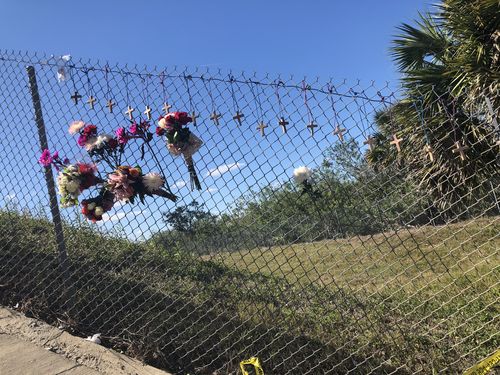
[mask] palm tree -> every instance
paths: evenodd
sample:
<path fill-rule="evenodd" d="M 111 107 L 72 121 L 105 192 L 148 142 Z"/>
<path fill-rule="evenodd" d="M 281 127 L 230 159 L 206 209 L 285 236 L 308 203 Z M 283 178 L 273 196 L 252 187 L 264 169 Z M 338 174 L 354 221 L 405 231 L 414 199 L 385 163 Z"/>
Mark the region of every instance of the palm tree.
<path fill-rule="evenodd" d="M 366 157 L 375 169 L 387 168 L 395 165 L 405 170 L 409 178 L 416 180 L 424 191 L 432 196 L 436 205 L 442 210 L 456 217 L 464 212 L 464 208 L 476 200 L 489 188 L 492 180 L 498 185 L 499 167 L 497 135 L 492 125 L 494 117 L 499 117 L 500 100 L 498 95 L 499 83 L 499 46 L 500 4 L 498 0 L 445 0 L 433 14 L 421 15 L 415 26 L 404 24 L 399 27 L 400 33 L 393 42 L 392 55 L 402 75 L 403 97 L 391 107 L 377 114 L 375 118 L 379 131 L 374 137 L 380 142 Z M 401 152 L 387 145 L 394 134 L 403 139 Z M 463 153 L 459 153 L 458 147 L 466 147 Z M 489 107 L 495 108 L 492 114 Z"/>

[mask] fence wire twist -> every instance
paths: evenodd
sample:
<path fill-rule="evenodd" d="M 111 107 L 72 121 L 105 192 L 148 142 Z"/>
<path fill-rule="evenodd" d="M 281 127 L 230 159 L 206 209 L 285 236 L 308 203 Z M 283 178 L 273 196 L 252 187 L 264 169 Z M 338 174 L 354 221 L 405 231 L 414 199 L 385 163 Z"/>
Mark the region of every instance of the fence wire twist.
<path fill-rule="evenodd" d="M 140 68 L 80 59 L 66 63 L 66 82 L 56 81 L 60 59 L 36 54 L 1 51 L 0 56 L 0 140 L 3 165 L 0 174 L 0 302 L 85 335 L 101 332 L 104 344 L 121 349 L 150 363 L 177 373 L 216 374 L 238 373 L 239 362 L 256 355 L 269 374 L 355 374 L 458 373 L 498 349 L 499 179 L 499 132 L 497 98 L 437 91 L 409 98 L 405 91 L 357 83 L 311 80 L 185 68 Z M 43 169 L 37 162 L 40 151 L 26 66 L 34 66 L 50 149 L 77 160 L 89 160 L 66 130 L 69 122 L 80 119 L 110 133 L 128 123 L 127 107 L 134 108 L 134 119 L 145 118 L 146 105 L 152 109 L 154 123 L 166 102 L 174 109 L 197 114 L 191 130 L 205 142 L 194 158 L 203 190 L 190 191 L 184 161 L 171 156 L 159 137 L 150 143 L 154 157 L 140 158 L 139 144 L 131 142 L 126 162 L 149 170 L 161 170 L 179 201 L 147 198 L 145 204 L 116 205 L 98 224 L 88 224 L 76 209 L 61 209 L 68 261 L 66 277 L 61 273 L 58 242 L 53 230 Z M 313 171 L 308 189 L 292 180 L 293 169 L 305 165 Z M 76 105 L 70 97 L 77 91 L 82 97 Z M 93 109 L 86 100 L 96 97 Z"/>

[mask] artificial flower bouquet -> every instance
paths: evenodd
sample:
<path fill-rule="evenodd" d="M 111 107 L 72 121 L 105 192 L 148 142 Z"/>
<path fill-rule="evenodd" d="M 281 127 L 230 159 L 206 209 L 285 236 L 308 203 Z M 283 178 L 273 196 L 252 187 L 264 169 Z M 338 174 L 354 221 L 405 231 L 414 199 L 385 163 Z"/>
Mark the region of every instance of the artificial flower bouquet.
<path fill-rule="evenodd" d="M 175 156 L 183 156 L 187 165 L 192 189 L 201 190 L 201 185 L 194 166 L 193 155 L 199 150 L 203 143 L 204 142 L 192 133 L 187 126 L 188 123 L 192 122 L 192 118 L 185 112 L 173 112 L 159 118 L 156 130 L 157 136 L 166 136 L 167 147 L 170 153 Z"/>
<path fill-rule="evenodd" d="M 318 191 L 314 189 L 312 183 L 312 179 L 313 171 L 309 168 L 305 166 L 300 166 L 302 167 L 295 168 L 293 172 L 293 177 L 296 183 L 302 187 L 301 195 L 308 194 L 311 198 L 315 199 L 320 197 L 322 195 Z"/>
<path fill-rule="evenodd" d="M 176 197 L 171 193 L 164 189 L 164 184 L 165 182 L 161 175 L 157 173 L 148 173 L 144 175 L 140 167 L 119 166 L 116 170 L 108 175 L 108 179 L 104 186 L 106 190 L 110 192 L 116 198 L 114 200 L 134 203 L 134 202 L 138 197 L 142 204 L 146 195 L 149 196 L 158 195 L 175 201 Z"/>
<path fill-rule="evenodd" d="M 62 207 L 71 207 L 79 204 L 80 195 L 86 190 L 93 188 L 98 190 L 98 195 L 81 200 L 82 213 L 86 218 L 94 222 L 102 220 L 104 214 L 112 209 L 114 204 L 118 201 L 134 203 L 137 198 L 143 203 L 146 196 L 161 196 L 176 202 L 177 197 L 171 193 L 164 177 L 155 172 L 143 174 L 141 167 L 122 166 L 121 162 L 125 147 L 130 139 L 141 139 L 145 142 L 141 148 L 142 154 L 140 158 L 144 158 L 144 144 L 152 139 L 153 135 L 149 131 L 150 124 L 144 120 L 138 124 L 134 122 L 127 128 L 118 128 L 113 135 L 107 134 L 99 134 L 96 125 L 86 124 L 82 121 L 74 121 L 69 128 L 69 133 L 73 135 L 78 134 L 77 144 L 86 150 L 92 161 L 91 163 L 72 163 L 67 159 L 62 160 L 58 152 L 52 153 L 48 150 L 44 150 L 41 155 L 39 161 L 46 169 L 53 165 L 58 172 L 57 183 Z M 112 171 L 107 173 L 106 179 L 101 177 L 98 167 L 103 161 Z"/>
<path fill-rule="evenodd" d="M 93 164 L 87 163 L 79 163 L 71 164 L 68 159 L 61 160 L 57 151 L 51 154 L 49 150 L 44 150 L 41 155 L 39 161 L 44 167 L 54 166 L 58 172 L 57 183 L 62 207 L 69 207 L 77 205 L 80 194 L 85 190 L 103 181 L 96 176 L 97 167 Z"/>

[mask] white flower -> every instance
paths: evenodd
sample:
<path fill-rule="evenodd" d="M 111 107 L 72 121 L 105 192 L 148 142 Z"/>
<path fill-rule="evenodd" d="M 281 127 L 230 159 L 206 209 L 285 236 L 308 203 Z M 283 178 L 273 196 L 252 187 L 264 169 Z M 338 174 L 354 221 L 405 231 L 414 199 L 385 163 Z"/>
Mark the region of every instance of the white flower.
<path fill-rule="evenodd" d="M 87 151 L 91 151 L 96 147 L 97 137 L 90 137 L 85 144 L 85 148 Z"/>
<path fill-rule="evenodd" d="M 78 191 L 79 187 L 79 182 L 75 180 L 70 180 L 69 183 L 68 181 L 64 187 L 68 193 L 74 193 Z"/>
<path fill-rule="evenodd" d="M 105 146 L 106 143 L 111 139 L 112 139 L 112 136 L 108 134 L 101 134 L 103 135 L 99 135 L 95 140 L 93 145 L 97 148 L 99 149 Z"/>
<path fill-rule="evenodd" d="M 99 206 L 96 206 L 94 212 L 95 216 L 102 216 L 104 212 L 103 208 Z"/>
<path fill-rule="evenodd" d="M 80 120 L 81 121 L 73 121 L 70 125 L 68 130 L 69 134 L 71 134 L 73 135 L 79 132 L 85 125 L 85 123 L 84 122 Z"/>
<path fill-rule="evenodd" d="M 97 205 L 93 202 L 89 203 L 87 206 L 88 210 L 93 210 L 96 206 Z"/>
<path fill-rule="evenodd" d="M 164 181 L 160 174 L 153 172 L 151 173 L 147 173 L 147 174 L 143 176 L 143 181 L 144 185 L 149 192 L 153 192 L 159 189 L 164 185 Z"/>
<path fill-rule="evenodd" d="M 165 117 L 162 117 L 158 122 L 158 126 L 163 129 L 167 128 L 166 127 L 166 122 Z"/>
<path fill-rule="evenodd" d="M 302 167 L 295 168 L 293 172 L 293 177 L 296 183 L 300 184 L 309 179 L 312 175 L 312 170 L 305 166 L 300 166 Z"/>

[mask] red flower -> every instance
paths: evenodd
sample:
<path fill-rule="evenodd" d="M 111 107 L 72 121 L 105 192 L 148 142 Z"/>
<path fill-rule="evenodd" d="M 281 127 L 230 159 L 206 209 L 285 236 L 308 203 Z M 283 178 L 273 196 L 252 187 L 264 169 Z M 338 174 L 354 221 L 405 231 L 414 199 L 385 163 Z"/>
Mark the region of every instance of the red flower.
<path fill-rule="evenodd" d="M 95 171 L 95 166 L 92 164 L 83 163 L 79 163 L 77 164 L 79 173 L 83 175 L 88 174 L 93 174 Z"/>
<path fill-rule="evenodd" d="M 161 136 L 163 136 L 165 134 L 165 130 L 159 127 L 157 127 L 156 130 L 156 135 Z"/>
<path fill-rule="evenodd" d="M 185 112 L 176 112 L 175 111 L 174 116 L 175 121 L 181 125 L 185 125 L 190 122 L 192 122 L 192 118 L 188 116 L 189 115 Z"/>
<path fill-rule="evenodd" d="M 82 190 L 82 191 L 95 185 L 96 183 L 96 177 L 92 174 L 84 174 L 80 184 L 80 190 Z"/>
<path fill-rule="evenodd" d="M 118 145 L 118 143 L 117 139 L 113 138 L 108 141 L 108 145 L 111 149 L 115 149 Z"/>
<path fill-rule="evenodd" d="M 82 131 L 81 133 L 87 136 L 87 137 L 96 136 L 97 134 L 97 127 L 94 125 L 86 125 Z"/>

